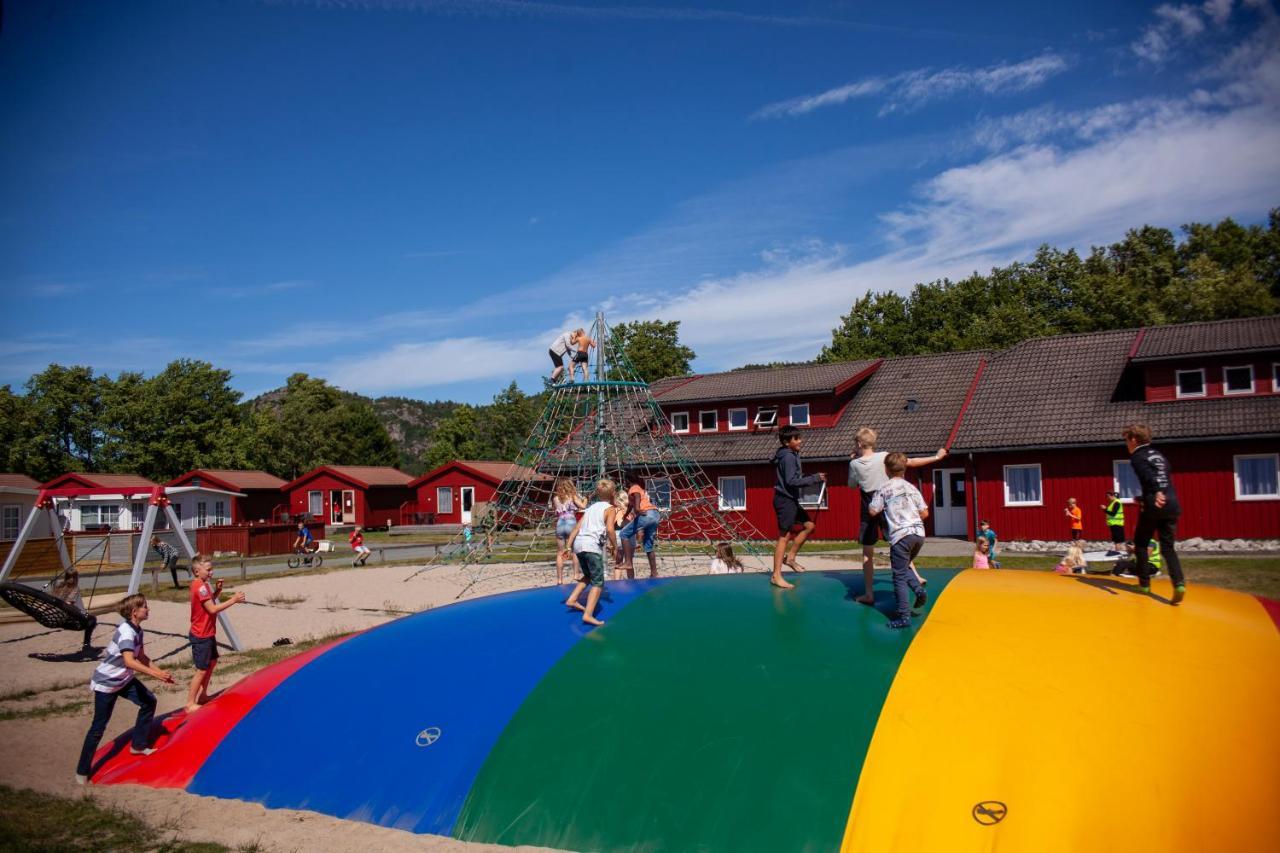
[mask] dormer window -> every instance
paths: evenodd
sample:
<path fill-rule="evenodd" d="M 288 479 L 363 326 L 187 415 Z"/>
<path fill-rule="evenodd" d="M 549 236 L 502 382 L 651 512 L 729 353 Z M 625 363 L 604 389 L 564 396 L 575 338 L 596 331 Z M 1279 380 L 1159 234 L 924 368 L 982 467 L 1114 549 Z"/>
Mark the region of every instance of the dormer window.
<path fill-rule="evenodd" d="M 904 410 L 908 412 L 915 412 L 919 407 L 919 401 L 914 398 L 908 398 L 904 406 Z"/>
<path fill-rule="evenodd" d="M 1176 397 L 1180 399 L 1185 398 L 1194 398 L 1206 396 L 1205 379 L 1205 372 L 1202 368 L 1192 370 L 1176 370 Z"/>
<path fill-rule="evenodd" d="M 745 408 L 732 408 L 728 410 L 728 429 L 731 431 L 740 431 L 748 429 L 748 410 Z"/>
<path fill-rule="evenodd" d="M 700 432 L 714 432 L 718 431 L 718 414 L 716 410 L 699 411 L 700 423 Z"/>
<path fill-rule="evenodd" d="M 790 424 L 796 426 L 808 426 L 810 423 L 810 408 L 808 403 L 790 404 Z"/>
<path fill-rule="evenodd" d="M 673 412 L 670 416 L 670 420 L 672 432 L 677 433 L 689 433 L 689 412 Z"/>
<path fill-rule="evenodd" d="M 770 428 L 776 426 L 777 422 L 778 411 L 776 407 L 761 407 L 757 412 L 754 423 L 757 427 Z"/>
<path fill-rule="evenodd" d="M 1223 371 L 1223 391 L 1224 395 L 1251 394 L 1254 390 L 1254 370 L 1252 365 L 1225 367 Z"/>

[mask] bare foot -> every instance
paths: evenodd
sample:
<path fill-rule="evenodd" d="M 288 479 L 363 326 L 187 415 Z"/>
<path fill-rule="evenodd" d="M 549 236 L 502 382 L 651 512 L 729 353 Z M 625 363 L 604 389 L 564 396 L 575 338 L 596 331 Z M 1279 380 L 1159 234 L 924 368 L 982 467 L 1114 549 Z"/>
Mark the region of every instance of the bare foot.
<path fill-rule="evenodd" d="M 859 603 L 869 605 L 874 605 L 875 601 L 873 595 L 865 594 L 854 599 Z"/>
<path fill-rule="evenodd" d="M 771 577 L 770 580 L 771 585 L 784 589 L 793 589 L 795 585 L 779 577 Z"/>
<path fill-rule="evenodd" d="M 605 624 L 602 620 L 596 619 L 594 616 L 586 615 L 584 611 L 584 615 L 582 619 L 583 622 L 594 626 L 601 626 Z"/>
<path fill-rule="evenodd" d="M 195 705 L 189 705 L 191 704 L 185 706 L 185 710 L 188 715 L 193 714 L 201 709 L 201 706 L 197 704 Z"/>
<path fill-rule="evenodd" d="M 585 611 L 585 607 L 580 603 L 576 601 L 566 601 L 564 606 L 580 611 Z"/>
<path fill-rule="evenodd" d="M 784 565 L 790 567 L 794 572 L 802 573 L 807 570 L 796 562 L 793 557 L 792 559 L 782 561 Z"/>

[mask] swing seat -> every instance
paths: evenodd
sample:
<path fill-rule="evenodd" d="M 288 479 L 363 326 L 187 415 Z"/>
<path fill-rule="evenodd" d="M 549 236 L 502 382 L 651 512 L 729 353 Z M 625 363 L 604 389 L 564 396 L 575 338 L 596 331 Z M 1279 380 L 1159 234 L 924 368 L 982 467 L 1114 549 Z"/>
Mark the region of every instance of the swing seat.
<path fill-rule="evenodd" d="M 0 598 L 16 609 L 25 613 L 43 626 L 53 629 L 84 631 L 89 625 L 88 615 L 73 605 L 48 593 L 25 584 L 7 581 L 0 584 Z"/>

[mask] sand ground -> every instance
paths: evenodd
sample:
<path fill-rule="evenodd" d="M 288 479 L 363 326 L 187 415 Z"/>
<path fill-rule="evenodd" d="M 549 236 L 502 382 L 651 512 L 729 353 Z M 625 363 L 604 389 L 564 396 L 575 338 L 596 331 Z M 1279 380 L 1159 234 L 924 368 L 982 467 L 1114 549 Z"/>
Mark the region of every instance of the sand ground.
<path fill-rule="evenodd" d="M 73 781 L 74 767 L 91 714 L 87 705 L 44 717 L 0 720 L 0 784 L 69 796 L 90 794 L 100 802 L 124 809 L 186 841 L 217 841 L 232 847 L 255 844 L 270 851 L 347 851 L 360 848 L 382 851 L 475 851 L 513 849 L 399 831 L 303 811 L 266 809 L 258 804 L 196 796 L 182 791 L 129 786 L 78 787 Z M 450 566 L 430 569 L 405 582 L 418 566 L 388 566 L 252 581 L 238 585 L 228 578 L 225 592 L 243 588 L 249 603 L 228 610 L 244 649 L 266 648 L 283 636 L 298 641 L 367 629 L 408 613 L 451 604 L 461 595 L 470 598 L 556 582 L 551 564 L 491 566 L 473 586 L 470 571 Z M 11 711 L 83 702 L 89 698 L 88 679 L 97 662 L 79 656 L 81 636 L 65 631 L 50 631 L 33 622 L 0 625 L 0 710 Z M 156 600 L 145 626 L 147 652 L 159 666 L 189 663 L 186 634 L 189 619 L 188 605 Z M 159 702 L 158 715 L 185 704 L 186 671 L 172 687 L 147 679 Z M 810 569 L 854 568 L 857 558 L 810 555 L 801 561 Z M 125 704 L 114 715 L 103 743 L 130 729 L 133 719 L 132 706 Z M 672 561 L 663 561 L 662 574 L 694 574 L 705 570 L 705 561 Z M 119 616 L 101 616 L 94 644 L 105 647 Z M 240 672 L 220 679 L 215 670 L 213 691 L 225 688 L 244 675 Z M 224 648 L 224 665 L 233 662 L 232 654 Z M 15 696 L 29 690 L 36 695 Z"/>

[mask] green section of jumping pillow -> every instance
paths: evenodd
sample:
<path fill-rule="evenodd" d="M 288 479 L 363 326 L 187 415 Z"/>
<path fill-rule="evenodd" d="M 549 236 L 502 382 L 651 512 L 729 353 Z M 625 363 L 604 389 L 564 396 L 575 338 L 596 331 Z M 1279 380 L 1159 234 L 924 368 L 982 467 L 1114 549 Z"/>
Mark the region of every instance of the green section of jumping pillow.
<path fill-rule="evenodd" d="M 470 791 L 452 834 L 459 839 L 575 850 L 642 850 L 779 851 L 836 849 L 840 844 L 857 780 L 883 702 L 914 632 L 888 629 L 886 614 L 851 600 L 861 589 L 861 571 L 801 575 L 793 592 L 776 590 L 759 574 L 678 579 L 651 590 L 575 646 L 531 692 L 494 747 Z M 933 603 L 956 572 L 926 571 Z M 883 573 L 876 584 L 880 608 L 891 609 L 889 578 Z"/>

